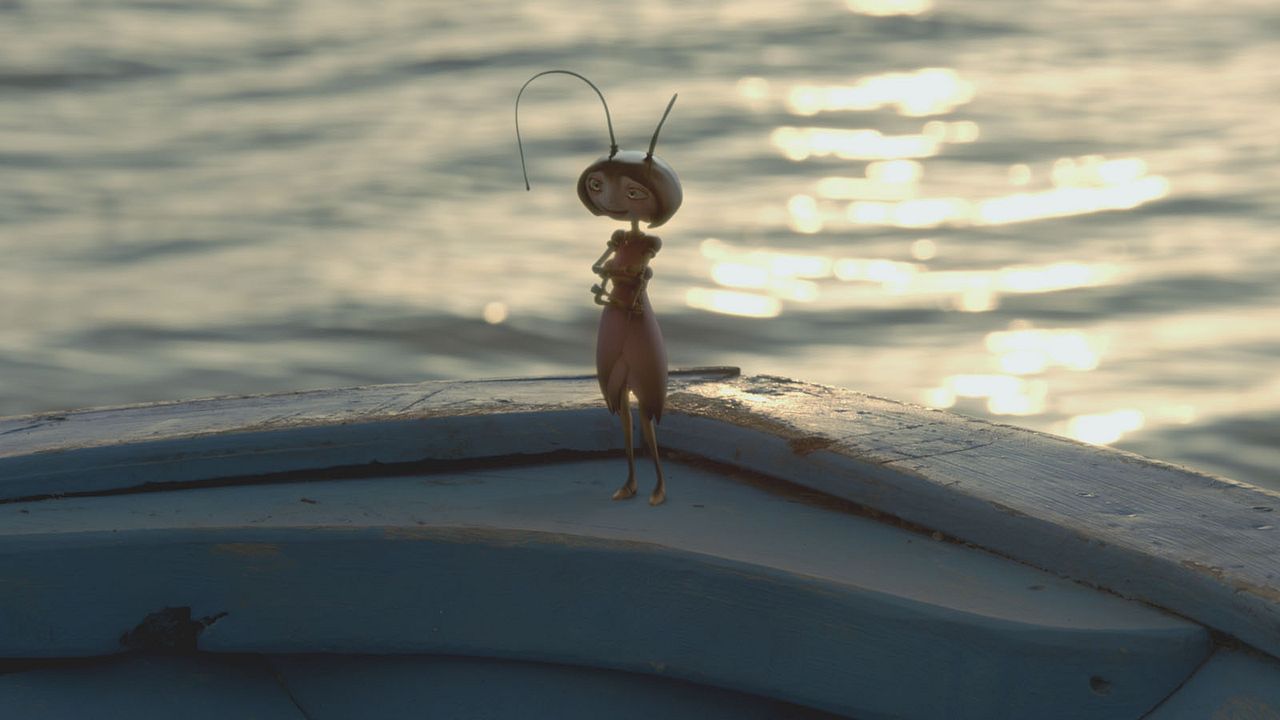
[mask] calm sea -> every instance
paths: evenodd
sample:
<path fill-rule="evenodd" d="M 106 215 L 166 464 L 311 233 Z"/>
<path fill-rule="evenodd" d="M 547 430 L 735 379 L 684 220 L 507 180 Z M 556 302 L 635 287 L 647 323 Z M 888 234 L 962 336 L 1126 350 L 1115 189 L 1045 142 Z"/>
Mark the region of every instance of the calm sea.
<path fill-rule="evenodd" d="M 596 313 L 590 268 L 616 224 L 585 212 L 572 189 L 578 172 L 607 148 L 603 114 L 594 92 L 567 76 L 543 77 L 526 92 L 521 113 L 533 192 L 523 190 L 511 108 L 518 87 L 537 70 L 566 67 L 589 75 L 607 95 L 622 148 L 644 149 L 670 94 L 681 93 L 657 148 L 683 178 L 686 204 L 664 228 L 651 291 L 675 366 L 738 364 L 746 372 L 792 376 L 1050 431 L 1280 489 L 1280 209 L 1280 155 L 1275 112 L 1280 94 L 1280 4 L 1242 1 L 809 0 L 802 2 L 424 2 L 420 0 L 0 0 L 0 415 L 188 397 L 432 379 L 592 372 Z"/>

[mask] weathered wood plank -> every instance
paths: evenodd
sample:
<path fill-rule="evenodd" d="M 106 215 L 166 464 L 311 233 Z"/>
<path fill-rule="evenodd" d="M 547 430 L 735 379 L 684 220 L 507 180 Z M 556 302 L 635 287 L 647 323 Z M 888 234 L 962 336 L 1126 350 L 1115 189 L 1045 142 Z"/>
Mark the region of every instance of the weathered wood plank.
<path fill-rule="evenodd" d="M 193 656 L 128 655 L 97 661 L 0 674 L 0 716 L 25 720 L 68 720 L 74 718 L 101 720 L 225 720 L 229 718 L 248 720 L 307 720 L 275 679 L 270 667 L 262 658 L 205 655 Z"/>
<path fill-rule="evenodd" d="M 562 720 L 653 720 L 657 719 L 684 720 L 838 720 L 836 716 L 773 700 L 654 676 L 558 665 L 474 658 L 431 656 L 373 657 L 369 656 L 280 656 L 271 659 L 285 679 L 293 695 L 310 720 L 398 720 L 415 717 L 486 719 L 538 717 Z"/>
<path fill-rule="evenodd" d="M 1053 436 L 878 399 L 845 390 L 771 378 L 743 378 L 734 382 L 688 388 L 674 396 L 670 445 L 696 450 L 703 456 L 743 465 L 875 508 L 1038 566 L 1178 612 L 1239 638 L 1275 656 L 1280 653 L 1280 511 L 1280 493 Z M 743 432 L 726 443 L 726 425 Z"/>
<path fill-rule="evenodd" d="M 404 462 L 423 459 L 454 459 L 564 450 L 601 450 L 622 448 L 616 422 L 603 407 L 595 377 L 457 382 L 432 382 L 262 396 L 223 398 L 0 419 L 0 499 L 116 489 L 149 483 L 202 480 L 230 475 L 260 474 L 339 465 Z M 673 372 L 672 389 L 737 375 L 733 367 Z"/>
<path fill-rule="evenodd" d="M 244 398 L 222 398 L 184 403 L 74 412 L 55 416 L 0 421 L 0 498 L 115 489 L 149 483 L 207 479 L 229 475 L 256 474 L 338 465 L 407 461 L 428 457 L 471 457 L 479 454 L 473 446 L 496 434 L 488 418 L 506 411 L 530 416 L 526 422 L 506 425 L 500 433 L 505 443 L 492 452 L 538 452 L 556 448 L 595 449 L 621 444 L 608 429 L 608 414 L 591 401 L 594 384 L 578 379 L 543 384 L 518 381 L 482 383 L 428 383 Z M 533 445 L 523 448 L 520 437 L 529 437 Z"/>
<path fill-rule="evenodd" d="M 450 417 L 493 413 L 568 410 L 598 407 L 599 389 L 594 376 L 552 378 L 429 382 L 253 396 L 216 398 L 7 418 L 0 418 L 0 458 L 44 452 L 261 430 L 273 430 L 409 418 Z M 737 373 L 733 368 L 672 372 L 671 386 L 674 391 L 698 382 L 720 381 Z"/>
<path fill-rule="evenodd" d="M 581 665 L 671 677 L 760 695 L 858 717 L 1136 717 L 1170 693 L 1208 654 L 1207 633 L 1199 626 L 962 545 L 947 543 L 678 462 L 669 468 L 675 492 L 663 508 L 606 499 L 624 472 L 620 462 L 593 460 L 393 478 L 227 487 L 11 504 L 0 509 L 0 654 L 23 656 L 114 652 L 125 634 L 163 607 L 190 607 L 190 617 L 207 619 L 198 647 L 227 652 L 448 653 Z"/>
<path fill-rule="evenodd" d="M 159 483 L 177 483 L 342 466 L 412 462 L 426 459 L 452 460 L 550 452 L 560 450 L 593 451 L 621 448 L 621 436 L 603 407 L 555 412 L 515 412 L 401 420 L 345 420 L 312 426 L 259 429 L 176 438 L 159 437 L 153 440 L 5 458 L 0 458 L 0 501 L 37 496 L 107 491 Z"/>
<path fill-rule="evenodd" d="M 1058 438 L 877 399 L 848 391 L 773 378 L 740 378 L 716 382 L 694 376 L 675 381 L 660 433 L 664 446 L 767 473 L 890 513 L 1032 564 L 1183 613 L 1276 656 L 1280 651 L 1280 494 Z M 619 448 L 616 422 L 600 408 L 594 378 L 429 384 L 73 413 L 60 422 L 41 417 L 0 421 L 0 498 L 127 487 L 145 482 L 188 480 L 344 464 Z"/>

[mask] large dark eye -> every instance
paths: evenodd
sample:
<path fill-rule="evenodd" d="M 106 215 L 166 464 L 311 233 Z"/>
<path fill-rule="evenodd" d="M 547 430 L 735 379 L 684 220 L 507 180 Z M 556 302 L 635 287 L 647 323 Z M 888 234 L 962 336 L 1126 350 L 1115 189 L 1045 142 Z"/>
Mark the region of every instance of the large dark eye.
<path fill-rule="evenodd" d="M 588 180 L 587 184 L 588 188 L 592 192 L 600 192 L 603 186 L 602 182 L 597 179 L 593 178 Z"/>
<path fill-rule="evenodd" d="M 627 198 L 634 200 L 641 200 L 647 198 L 649 194 L 643 188 L 637 187 L 632 187 L 627 190 Z"/>

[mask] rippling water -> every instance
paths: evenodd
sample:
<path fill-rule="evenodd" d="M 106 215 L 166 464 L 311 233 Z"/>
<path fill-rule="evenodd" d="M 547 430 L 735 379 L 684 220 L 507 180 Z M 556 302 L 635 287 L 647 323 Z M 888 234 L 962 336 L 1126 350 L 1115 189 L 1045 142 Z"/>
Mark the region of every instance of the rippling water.
<path fill-rule="evenodd" d="M 681 93 L 657 151 L 682 174 L 686 205 L 666 227 L 651 289 L 675 365 L 739 364 L 747 372 L 787 375 L 1038 428 L 1280 488 L 1280 316 L 1275 192 L 1280 180 L 1274 111 L 1280 92 L 1280 7 L 1236 0 L 1094 3 L 997 0 L 826 0 L 709 4 L 674 2 L 449 2 L 0 0 L 0 414 L 199 396 L 440 378 L 592 372 L 595 317 L 589 268 L 616 224 L 585 213 L 572 190 L 576 174 L 607 147 L 602 112 L 590 89 L 565 76 L 543 78 L 526 93 L 521 114 L 534 191 L 523 191 L 510 111 L 519 84 L 541 69 L 568 67 L 590 75 L 609 97 L 621 146 L 642 150 L 671 92 Z"/>

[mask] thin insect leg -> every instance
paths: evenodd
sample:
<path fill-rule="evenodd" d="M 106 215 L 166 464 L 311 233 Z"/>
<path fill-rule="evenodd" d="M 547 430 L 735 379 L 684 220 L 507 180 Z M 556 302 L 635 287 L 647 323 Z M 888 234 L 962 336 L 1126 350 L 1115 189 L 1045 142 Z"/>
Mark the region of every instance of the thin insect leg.
<path fill-rule="evenodd" d="M 650 454 L 653 460 L 657 477 L 657 483 L 650 497 L 650 505 L 655 506 L 664 502 L 666 496 L 664 475 L 661 466 L 655 431 L 652 420 L 641 413 L 641 428 Z"/>
<path fill-rule="evenodd" d="M 635 473 L 633 438 L 633 428 L 629 395 L 629 390 L 623 389 L 619 412 L 622 422 L 624 437 L 624 444 L 626 452 L 628 465 L 628 476 L 624 485 L 615 492 L 612 496 L 614 500 L 628 499 L 635 496 L 637 491 L 637 483 Z"/>

